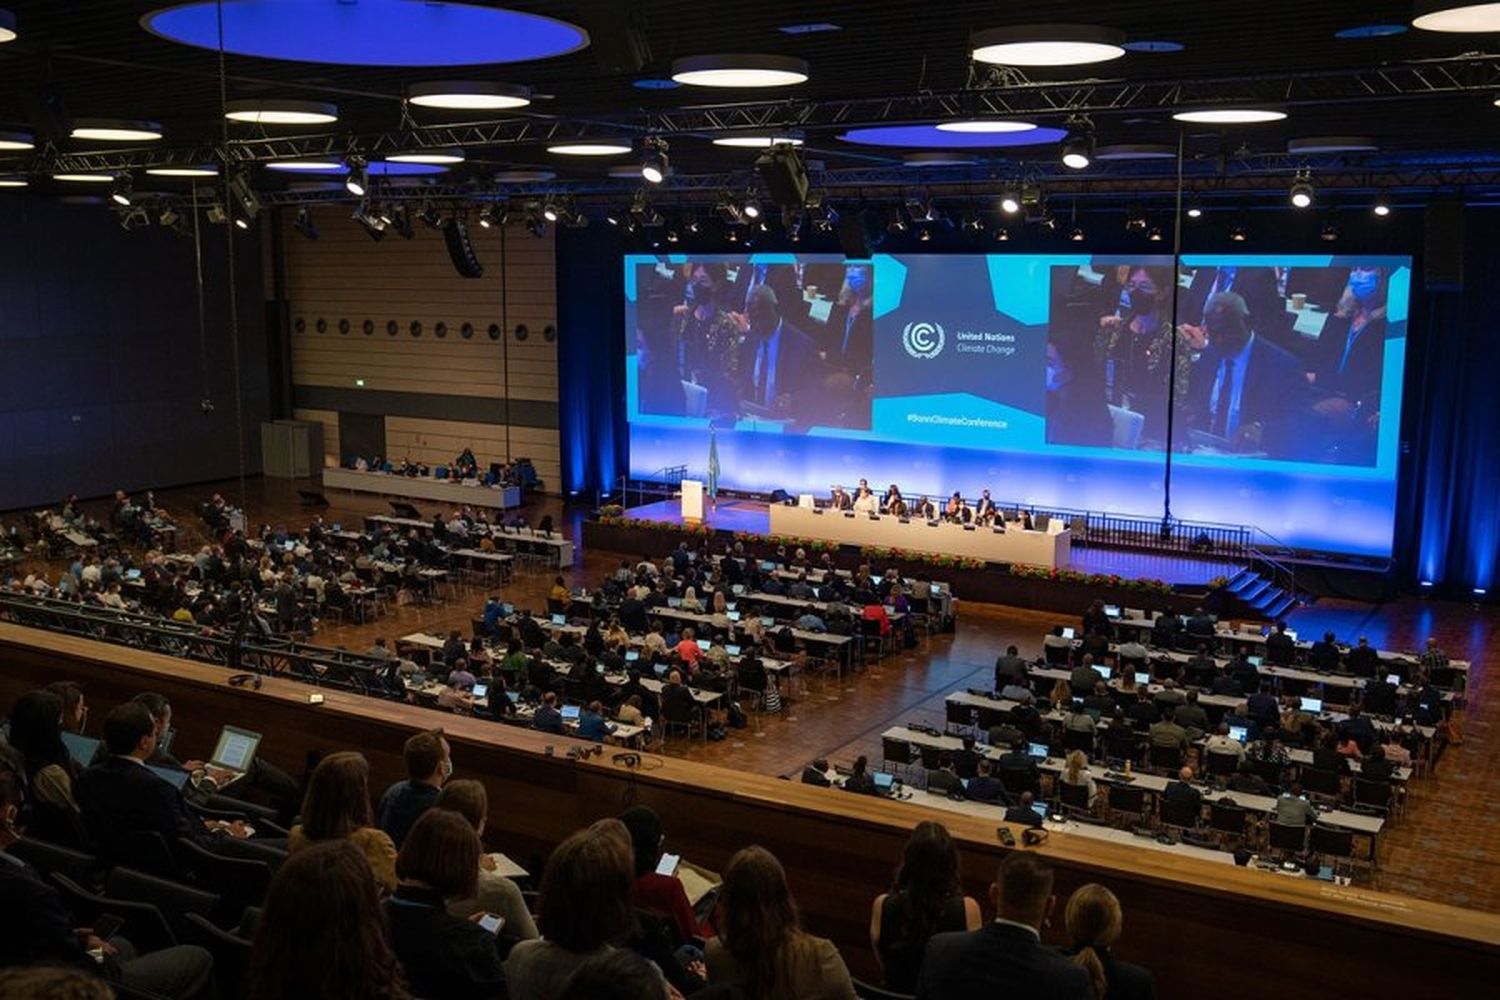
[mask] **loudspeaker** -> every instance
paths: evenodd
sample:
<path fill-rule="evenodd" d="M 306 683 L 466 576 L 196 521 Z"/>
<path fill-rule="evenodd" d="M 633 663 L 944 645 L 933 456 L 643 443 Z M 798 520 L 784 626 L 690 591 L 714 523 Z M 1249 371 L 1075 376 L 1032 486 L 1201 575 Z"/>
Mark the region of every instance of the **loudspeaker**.
<path fill-rule="evenodd" d="M 1427 291 L 1462 291 L 1464 283 L 1464 228 L 1463 205 L 1458 199 L 1432 202 L 1426 209 L 1424 239 L 1424 286 Z"/>
<path fill-rule="evenodd" d="M 756 167 L 772 200 L 782 209 L 800 209 L 805 203 L 810 183 L 805 165 L 795 148 L 788 146 L 772 147 L 757 158 Z"/>
<path fill-rule="evenodd" d="M 640 72 L 651 60 L 651 52 L 645 30 L 644 17 L 637 5 L 616 1 L 611 3 L 598 5 L 600 10 L 586 21 L 589 32 L 589 44 L 600 73 L 607 75 L 632 74 Z"/>
<path fill-rule="evenodd" d="M 454 217 L 444 229 L 444 239 L 451 260 L 455 269 L 460 276 L 468 278 L 480 278 L 483 274 L 483 264 L 479 262 L 468 233 L 466 224 L 462 218 Z"/>
<path fill-rule="evenodd" d="M 840 216 L 837 229 L 842 252 L 848 259 L 868 259 L 882 241 L 885 234 L 877 214 L 869 210 L 850 211 Z"/>

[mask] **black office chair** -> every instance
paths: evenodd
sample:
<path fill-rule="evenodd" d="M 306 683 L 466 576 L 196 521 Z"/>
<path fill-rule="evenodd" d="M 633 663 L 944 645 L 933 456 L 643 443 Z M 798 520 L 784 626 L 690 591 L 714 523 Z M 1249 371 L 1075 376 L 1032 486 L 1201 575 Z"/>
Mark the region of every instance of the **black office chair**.
<path fill-rule="evenodd" d="M 941 767 L 942 751 L 937 747 L 927 744 L 919 744 L 918 748 L 922 767 L 929 771 L 936 770 Z"/>
<path fill-rule="evenodd" d="M 115 899 L 88 891 L 62 874 L 54 873 L 51 877 L 65 900 L 69 913 L 85 927 L 102 914 L 109 914 L 123 920 L 119 933 L 130 941 L 141 954 L 178 944 L 170 925 L 156 905 L 149 903 Z"/>
<path fill-rule="evenodd" d="M 111 834 L 101 842 L 101 855 L 112 864 L 127 866 L 136 870 L 171 878 L 182 878 L 182 869 L 162 835 L 153 831 L 122 831 Z"/>
<path fill-rule="evenodd" d="M 898 767 L 904 769 L 909 768 L 913 761 L 911 744 L 904 740 L 882 737 L 882 757 L 886 770 L 893 771 Z"/>
<path fill-rule="evenodd" d="M 1391 808 L 1393 797 L 1391 782 L 1365 779 L 1355 776 L 1353 783 L 1353 803 L 1357 810 L 1369 812 L 1380 815 L 1387 815 Z"/>
<path fill-rule="evenodd" d="M 975 710 L 971 705 L 958 702 L 947 701 L 945 705 L 945 730 L 952 733 L 955 729 L 973 731 Z"/>
<path fill-rule="evenodd" d="M 1244 807 L 1221 801 L 1210 801 L 1210 827 L 1220 835 L 1222 840 L 1242 840 L 1246 837 L 1248 818 L 1248 812 Z"/>
<path fill-rule="evenodd" d="M 207 918 L 215 913 L 219 905 L 219 897 L 213 893 L 124 867 L 114 867 L 106 876 L 103 888 L 104 895 L 116 899 L 152 904 L 165 916 L 175 935 L 181 938 L 184 933 L 184 916 L 188 913 L 197 913 Z"/>
<path fill-rule="evenodd" d="M 1268 826 L 1268 847 L 1284 856 L 1298 856 L 1306 850 L 1308 835 L 1307 826 L 1299 824 L 1283 824 L 1272 821 Z"/>
<path fill-rule="evenodd" d="M 1336 772 L 1309 767 L 1302 767 L 1299 772 L 1299 778 L 1304 790 L 1311 796 L 1334 801 L 1338 800 L 1342 793 L 1341 776 Z"/>
<path fill-rule="evenodd" d="M 1095 734 L 1089 731 L 1065 729 L 1063 733 L 1063 747 L 1064 751 L 1081 750 L 1088 754 L 1093 755 L 1095 743 Z"/>
<path fill-rule="evenodd" d="M 1040 798 L 1039 778 L 1032 773 L 1018 769 L 1004 768 L 997 768 L 995 773 L 1000 779 L 1007 792 L 1014 796 L 1018 796 L 1024 792 L 1031 792 L 1034 797 Z"/>
<path fill-rule="evenodd" d="M 1255 774 L 1262 778 L 1275 790 L 1279 790 L 1283 782 L 1283 773 L 1285 765 L 1272 760 L 1252 758 L 1252 768 Z"/>
<path fill-rule="evenodd" d="M 1144 789 L 1136 786 L 1112 784 L 1106 784 L 1106 803 L 1112 820 L 1121 815 L 1135 817 L 1139 822 L 1144 822 L 1146 811 L 1146 798 Z"/>
<path fill-rule="evenodd" d="M 1138 762 L 1141 743 L 1136 733 L 1127 725 L 1111 725 L 1104 733 L 1104 748 L 1107 758 L 1123 763 L 1125 761 Z"/>
<path fill-rule="evenodd" d="M 246 907 L 260 905 L 264 900 L 273 876 L 269 861 L 230 857 L 205 850 L 192 841 L 184 839 L 178 843 L 180 855 L 200 886 L 219 895 L 221 904 L 213 919 L 224 926 L 238 919 Z"/>
<path fill-rule="evenodd" d="M 858 979 L 853 979 L 853 985 L 856 996 L 862 1000 L 915 1000 L 914 995 L 892 991 L 866 983 Z"/>
<path fill-rule="evenodd" d="M 252 947 L 251 941 L 221 929 L 197 913 L 187 913 L 184 917 L 185 932 L 182 936 L 184 943 L 197 945 L 209 951 L 213 958 L 214 974 L 221 1000 L 238 1000 L 246 994 L 246 975 Z"/>
<path fill-rule="evenodd" d="M 1201 822 L 1201 810 L 1191 802 L 1178 799 L 1159 798 L 1158 819 L 1163 826 L 1181 831 L 1197 828 Z"/>
<path fill-rule="evenodd" d="M 1351 865 L 1353 861 L 1353 833 L 1349 830 L 1317 824 L 1312 827 L 1309 843 L 1310 850 L 1335 866 L 1341 861 Z"/>
<path fill-rule="evenodd" d="M 1091 805 L 1089 799 L 1088 786 L 1084 784 L 1074 784 L 1059 780 L 1056 783 L 1059 799 L 1064 812 L 1068 814 L 1081 813 L 1091 813 Z"/>
<path fill-rule="evenodd" d="M 28 837 L 24 837 L 7 848 L 7 853 L 25 862 L 44 876 L 59 873 L 80 884 L 85 884 L 99 867 L 99 860 L 92 855 L 67 847 Z"/>
<path fill-rule="evenodd" d="M 1236 772 L 1240 758 L 1233 753 L 1213 752 L 1206 752 L 1205 757 L 1206 770 L 1209 777 L 1226 779 Z"/>
<path fill-rule="evenodd" d="M 1148 761 L 1152 769 L 1169 774 L 1174 774 L 1181 769 L 1184 757 L 1182 749 L 1178 747 L 1153 746 L 1149 747 Z"/>

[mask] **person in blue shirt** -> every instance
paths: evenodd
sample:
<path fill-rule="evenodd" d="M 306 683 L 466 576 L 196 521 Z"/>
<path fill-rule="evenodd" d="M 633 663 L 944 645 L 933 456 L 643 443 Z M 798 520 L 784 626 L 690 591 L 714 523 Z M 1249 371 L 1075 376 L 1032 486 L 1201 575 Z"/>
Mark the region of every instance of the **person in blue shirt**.
<path fill-rule="evenodd" d="M 500 619 L 503 615 L 503 604 L 500 599 L 499 595 L 491 595 L 485 605 L 483 611 L 483 624 L 488 635 L 497 635 L 497 626 Z"/>
<path fill-rule="evenodd" d="M 547 691 L 543 696 L 543 704 L 537 708 L 533 718 L 533 728 L 539 731 L 551 733 L 557 735 L 563 735 L 564 729 L 560 711 L 556 708 L 557 696 L 553 691 Z"/>
<path fill-rule="evenodd" d="M 577 735 L 581 738 L 591 740 L 595 742 L 603 742 L 606 736 L 615 731 L 615 725 L 607 721 L 603 715 L 603 706 L 600 701 L 596 700 L 590 702 L 582 711 L 579 716 Z"/>

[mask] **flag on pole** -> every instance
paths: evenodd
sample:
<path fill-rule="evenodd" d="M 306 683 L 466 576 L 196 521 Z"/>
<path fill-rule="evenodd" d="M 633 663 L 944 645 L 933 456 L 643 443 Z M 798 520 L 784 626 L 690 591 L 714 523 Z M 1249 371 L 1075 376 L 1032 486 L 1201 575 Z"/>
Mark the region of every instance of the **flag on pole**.
<path fill-rule="evenodd" d="M 707 481 L 706 485 L 708 496 L 712 499 L 716 499 L 718 478 L 720 473 L 720 466 L 717 448 L 716 431 L 711 426 L 710 431 L 710 443 L 708 461 Z"/>

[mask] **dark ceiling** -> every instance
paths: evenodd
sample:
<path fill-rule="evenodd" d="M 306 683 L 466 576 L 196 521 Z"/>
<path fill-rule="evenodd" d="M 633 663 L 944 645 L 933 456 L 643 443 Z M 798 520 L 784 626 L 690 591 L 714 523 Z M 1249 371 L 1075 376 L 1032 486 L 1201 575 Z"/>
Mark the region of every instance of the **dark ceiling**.
<path fill-rule="evenodd" d="M 249 161 L 287 152 L 378 150 L 392 144 L 444 145 L 443 118 L 405 113 L 403 85 L 420 79 L 470 77 L 528 84 L 539 96 L 525 114 L 480 124 L 467 134 L 470 163 L 451 181 L 486 176 L 497 167 L 547 165 L 564 184 L 586 187 L 603 179 L 606 164 L 572 162 L 544 152 L 546 136 L 607 131 L 668 136 L 676 175 L 667 185 L 692 186 L 694 177 L 748 172 L 754 154 L 715 147 L 706 140 L 710 126 L 778 123 L 802 126 L 816 181 L 828 186 L 1048 175 L 1057 172 L 1055 146 L 983 153 L 974 166 L 925 172 L 900 167 L 902 151 L 850 145 L 837 137 L 851 125 L 932 120 L 944 111 L 983 107 L 1027 109 L 1039 123 L 1064 126 L 1072 111 L 1086 111 L 1100 143 L 1179 141 L 1167 103 L 1211 99 L 1282 100 L 1291 114 L 1285 122 L 1225 130 L 1188 126 L 1189 174 L 1228 181 L 1289 173 L 1304 166 L 1341 172 L 1350 185 L 1369 183 L 1376 172 L 1404 173 L 1407 182 L 1486 186 L 1491 166 L 1500 170 L 1500 108 L 1491 106 L 1500 82 L 1500 41 L 1493 36 L 1447 35 L 1411 30 L 1396 36 L 1344 41 L 1335 32 L 1362 24 L 1410 22 L 1407 0 L 1312 2 L 1305 0 L 1015 3 L 889 0 L 740 4 L 662 0 L 539 3 L 514 0 L 508 7 L 545 13 L 588 28 L 596 45 L 559 59 L 456 70 L 375 70 L 227 56 L 227 95 L 303 97 L 337 101 L 343 113 L 335 133 L 232 127 L 232 155 Z M 18 16 L 21 39 L 0 47 L 0 124 L 25 125 L 53 140 L 32 157 L 0 161 L 0 169 L 46 170 L 61 166 L 124 167 L 211 154 L 220 141 L 218 54 L 157 39 L 139 26 L 140 15 L 163 4 L 116 0 L 0 0 Z M 1180 53 L 1138 53 L 1098 66 L 999 74 L 968 61 L 969 32 L 1013 23 L 1085 22 L 1119 28 L 1132 40 L 1166 39 L 1186 46 Z M 774 91 L 642 90 L 632 85 L 640 77 L 663 76 L 676 56 L 748 50 L 799 56 L 812 67 L 808 84 Z M 147 149 L 105 150 L 97 159 L 56 132 L 69 116 L 149 118 L 164 124 L 167 138 Z M 1369 136 L 1381 151 L 1325 160 L 1285 156 L 1287 139 L 1328 134 Z M 627 16 L 636 18 L 651 58 L 639 72 L 604 72 L 600 62 L 622 46 Z M 1113 163 L 1096 176 L 1121 182 L 1165 174 L 1173 165 Z M 777 29 L 806 22 L 836 23 L 839 31 L 792 35 Z M 280 183 L 261 172 L 257 185 Z"/>

